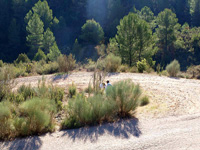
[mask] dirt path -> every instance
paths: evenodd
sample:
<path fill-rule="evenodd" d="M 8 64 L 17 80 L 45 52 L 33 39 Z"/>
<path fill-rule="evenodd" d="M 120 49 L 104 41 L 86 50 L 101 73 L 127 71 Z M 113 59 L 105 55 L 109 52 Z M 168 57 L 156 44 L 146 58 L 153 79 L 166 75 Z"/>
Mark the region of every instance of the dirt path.
<path fill-rule="evenodd" d="M 136 83 L 140 84 L 146 94 L 150 96 L 151 103 L 147 106 L 139 108 L 136 115 L 137 119 L 125 120 L 112 124 L 107 124 L 95 127 L 77 129 L 57 132 L 38 137 L 32 137 L 20 140 L 16 140 L 11 142 L 0 142 L 0 149 L 3 150 L 76 150 L 105 150 L 142 150 L 146 149 L 151 150 L 199 150 L 200 148 L 200 90 L 200 81 L 198 80 L 177 79 L 152 75 L 123 73 L 124 74 L 117 74 L 109 76 L 105 79 L 109 79 L 113 83 L 117 81 L 130 78 Z M 46 76 L 46 80 L 56 85 L 67 88 L 73 82 L 81 89 L 87 86 L 93 73 L 81 72 L 77 73 L 74 73 L 68 76 L 57 76 L 50 75 Z M 37 85 L 38 79 L 41 79 L 41 75 L 37 77 L 30 77 L 17 79 L 18 85 L 25 84 Z"/>
<path fill-rule="evenodd" d="M 133 119 L 129 120 L 123 120 L 119 122 L 112 124 L 107 124 L 95 127 L 77 129 L 58 132 L 52 134 L 48 134 L 44 136 L 36 137 L 30 137 L 25 139 L 8 142 L 0 143 L 0 149 L 3 150 L 200 150 L 200 141 L 199 143 L 200 136 L 200 114 L 195 115 L 188 115 L 176 117 L 169 117 L 160 119 L 140 120 Z"/>

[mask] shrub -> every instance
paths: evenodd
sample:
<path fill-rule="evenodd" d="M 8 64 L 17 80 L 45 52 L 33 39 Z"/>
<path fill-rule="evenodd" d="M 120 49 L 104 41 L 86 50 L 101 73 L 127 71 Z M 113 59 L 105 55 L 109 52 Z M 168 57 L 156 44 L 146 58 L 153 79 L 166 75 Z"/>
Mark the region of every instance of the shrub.
<path fill-rule="evenodd" d="M 132 66 L 134 67 L 131 67 L 129 71 L 132 73 L 137 73 L 138 71 L 137 67 L 136 66 Z"/>
<path fill-rule="evenodd" d="M 148 104 L 149 104 L 149 98 L 146 96 L 145 96 L 141 98 L 140 102 L 140 106 L 144 106 Z"/>
<path fill-rule="evenodd" d="M 84 67 L 88 70 L 86 71 L 94 71 L 96 66 L 94 61 L 91 60 L 93 59 L 87 59 L 87 65 Z"/>
<path fill-rule="evenodd" d="M 129 66 L 127 65 L 121 65 L 118 70 L 120 71 L 118 72 L 128 72 L 129 70 Z"/>
<path fill-rule="evenodd" d="M 142 73 L 147 69 L 148 65 L 146 61 L 146 59 L 141 60 L 143 61 L 138 61 L 137 64 L 137 66 L 139 73 Z"/>
<path fill-rule="evenodd" d="M 57 60 L 59 67 L 59 72 L 68 72 L 74 70 L 76 64 L 76 60 L 75 60 L 73 55 L 71 54 L 68 56 L 64 55 L 60 55 Z"/>
<path fill-rule="evenodd" d="M 4 64 L 2 60 L 0 60 L 0 67 L 3 67 L 3 63 Z"/>
<path fill-rule="evenodd" d="M 111 53 L 111 54 L 108 55 L 105 59 L 105 70 L 108 72 L 117 72 L 117 71 L 121 64 L 121 58 L 117 56 L 116 56 Z"/>
<path fill-rule="evenodd" d="M 76 128 L 82 126 L 89 125 L 93 125 L 99 123 L 108 118 L 112 116 L 114 111 L 113 110 L 114 108 L 111 102 L 103 98 L 102 95 L 96 95 L 92 97 L 89 97 L 88 99 L 82 95 L 77 95 L 75 99 L 70 99 L 68 104 L 67 111 L 68 116 L 62 124 L 62 127 L 65 128 Z"/>
<path fill-rule="evenodd" d="M 22 134 L 30 135 L 42 133 L 50 131 L 52 131 L 54 127 L 53 118 L 56 111 L 56 107 L 55 102 L 49 99 L 47 99 L 33 98 L 33 99 L 26 101 L 19 106 L 21 115 L 20 116 L 26 120 L 25 128 L 27 128 L 28 129 L 26 133 L 24 133 Z"/>
<path fill-rule="evenodd" d="M 23 85 L 18 88 L 18 93 L 23 95 L 25 101 L 26 100 L 32 98 L 34 96 L 34 92 L 33 87 L 32 89 L 30 85 L 28 86 Z"/>
<path fill-rule="evenodd" d="M 168 72 L 171 77 L 176 77 L 178 73 L 179 71 L 180 73 L 180 65 L 178 61 L 176 60 L 172 61 L 169 65 L 166 66 L 167 73 Z"/>
<path fill-rule="evenodd" d="M 44 61 L 40 61 L 40 62 L 36 64 L 36 72 L 41 75 L 48 74 L 52 74 L 58 72 L 59 67 L 57 62 L 51 62 L 45 63 Z"/>
<path fill-rule="evenodd" d="M 15 60 L 15 63 L 18 64 L 21 62 L 23 63 L 27 63 L 31 61 L 30 60 L 26 54 L 19 54 L 18 58 Z"/>
<path fill-rule="evenodd" d="M 77 90 L 76 86 L 73 82 L 71 86 L 70 84 L 68 91 L 70 99 L 71 98 L 76 95 L 77 91 Z"/>
<path fill-rule="evenodd" d="M 0 125 L 1 123 L 0 128 L 0 140 L 8 139 L 10 138 L 12 133 L 11 124 L 12 115 L 10 107 L 10 103 L 6 102 L 1 102 L 0 105 Z"/>
<path fill-rule="evenodd" d="M 117 112 L 120 117 L 125 117 L 129 115 L 130 111 L 134 111 L 138 105 L 140 96 L 141 94 L 141 90 L 139 85 L 135 85 L 131 80 L 124 80 L 126 81 L 121 81 L 114 84 L 112 87 L 107 89 L 106 92 L 108 100 L 112 101 L 116 103 L 116 108 Z"/>

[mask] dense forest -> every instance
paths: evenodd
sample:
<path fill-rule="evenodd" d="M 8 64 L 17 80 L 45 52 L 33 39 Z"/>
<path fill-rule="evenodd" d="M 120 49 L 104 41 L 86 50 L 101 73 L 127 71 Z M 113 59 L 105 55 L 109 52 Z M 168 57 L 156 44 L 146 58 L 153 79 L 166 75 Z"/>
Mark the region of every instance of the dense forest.
<path fill-rule="evenodd" d="M 97 50 L 101 49 L 105 49 L 122 56 L 122 62 L 131 66 L 145 58 L 150 65 L 154 61 L 164 66 L 175 58 L 179 61 L 183 70 L 188 66 L 193 65 L 200 65 L 200 0 L 110 0 L 61 0 L 57 1 L 53 0 L 0 0 L 0 58 L 5 62 L 12 62 L 22 53 L 26 53 L 30 59 L 34 59 L 36 53 L 45 53 L 49 60 L 54 60 L 60 53 L 67 54 L 72 53 L 78 61 L 82 61 L 86 58 L 91 58 L 95 60 L 98 56 Z"/>

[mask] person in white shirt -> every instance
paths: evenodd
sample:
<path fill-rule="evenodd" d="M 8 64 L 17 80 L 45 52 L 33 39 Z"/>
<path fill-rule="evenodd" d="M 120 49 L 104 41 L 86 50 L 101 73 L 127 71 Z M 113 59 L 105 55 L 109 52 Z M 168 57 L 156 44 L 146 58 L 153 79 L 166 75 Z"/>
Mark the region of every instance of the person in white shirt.
<path fill-rule="evenodd" d="M 106 90 L 107 88 L 112 86 L 109 81 L 110 80 L 107 80 L 107 84 L 105 88 Z"/>

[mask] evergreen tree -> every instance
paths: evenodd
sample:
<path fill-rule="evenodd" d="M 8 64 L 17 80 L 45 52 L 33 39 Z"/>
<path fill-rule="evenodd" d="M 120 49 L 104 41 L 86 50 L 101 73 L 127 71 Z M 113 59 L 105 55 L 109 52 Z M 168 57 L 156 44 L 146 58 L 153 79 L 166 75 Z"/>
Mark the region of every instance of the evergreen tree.
<path fill-rule="evenodd" d="M 55 16 L 55 18 L 53 18 L 53 12 L 49 7 L 48 2 L 45 0 L 43 2 L 40 0 L 33 6 L 35 7 L 32 7 L 32 11 L 31 9 L 27 14 L 25 18 L 26 21 L 30 20 L 30 19 L 34 13 L 38 14 L 41 20 L 42 20 L 44 24 L 44 28 L 46 31 L 46 29 L 51 27 L 53 25 L 54 27 L 56 23 L 57 25 L 59 21 L 58 20 Z"/>
<path fill-rule="evenodd" d="M 93 19 L 91 20 L 87 20 L 85 24 L 82 27 L 82 32 L 80 37 L 83 42 L 83 43 L 87 45 L 88 44 L 96 45 L 100 43 L 104 38 L 104 32 L 102 28 L 99 23 L 98 23 Z"/>
<path fill-rule="evenodd" d="M 35 61 L 46 60 L 47 57 L 46 56 L 44 52 L 40 49 L 37 50 L 39 51 L 35 54 L 34 59 Z"/>
<path fill-rule="evenodd" d="M 48 59 L 52 61 L 56 61 L 57 60 L 57 56 L 58 58 L 61 54 L 61 53 L 56 43 L 56 41 L 51 48 L 50 46 L 50 48 L 49 53 L 47 55 Z"/>
<path fill-rule="evenodd" d="M 48 53 L 50 48 L 51 47 L 52 47 L 55 42 L 55 38 L 53 32 L 50 32 L 52 31 L 48 28 L 46 31 L 45 33 L 44 31 L 44 33 L 43 48 L 45 53 Z"/>
<path fill-rule="evenodd" d="M 156 19 L 158 26 L 158 27 L 156 30 L 156 34 L 158 38 L 158 46 L 161 51 L 162 55 L 162 64 L 164 64 L 168 63 L 172 60 L 174 59 L 174 44 L 176 41 L 176 33 L 177 29 L 179 26 L 177 22 L 178 22 L 178 19 L 176 18 L 176 14 L 175 14 L 169 9 L 165 9 L 163 12 L 159 13 L 157 19 Z"/>
<path fill-rule="evenodd" d="M 41 46 L 42 48 L 43 43 L 43 39 L 44 39 L 43 35 L 44 29 L 43 30 L 44 25 L 42 21 L 40 20 L 39 16 L 35 13 L 34 13 L 32 18 L 29 21 L 27 26 L 26 27 L 27 33 L 28 31 L 27 40 L 29 47 L 30 45 L 30 50 L 32 50 L 28 53 L 30 53 L 30 56 L 34 56 L 34 55 Z"/>
<path fill-rule="evenodd" d="M 199 0 L 195 0 L 194 7 L 194 11 L 192 15 L 192 25 L 195 26 L 200 26 L 200 1 Z"/>
<path fill-rule="evenodd" d="M 130 65 L 128 66 L 136 65 L 137 60 L 141 61 L 141 59 L 145 58 L 150 55 L 152 56 L 154 54 L 151 54 L 152 48 L 152 32 L 150 27 L 146 21 L 141 19 L 140 19 L 138 15 L 133 13 L 130 13 L 122 19 L 119 26 L 117 26 L 118 32 L 117 30 L 116 41 L 119 46 L 119 53 L 122 59 L 123 63 L 126 63 Z M 111 45 L 115 45 L 117 44 L 113 44 Z"/>

